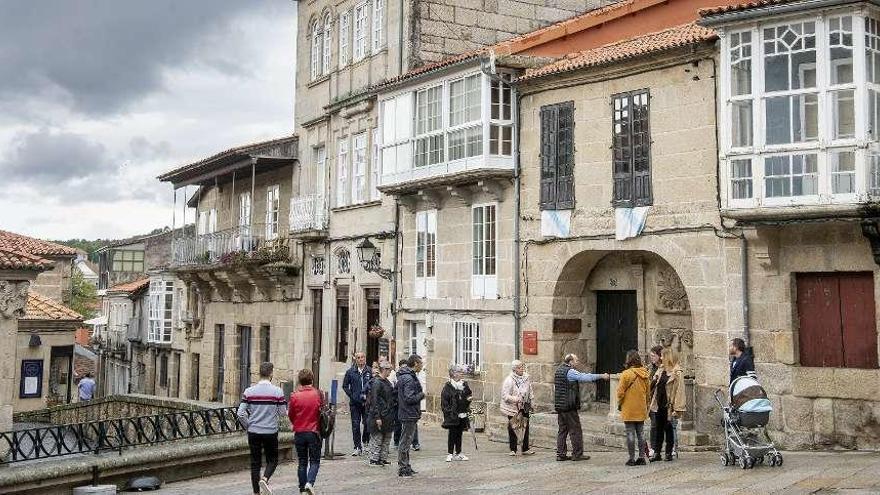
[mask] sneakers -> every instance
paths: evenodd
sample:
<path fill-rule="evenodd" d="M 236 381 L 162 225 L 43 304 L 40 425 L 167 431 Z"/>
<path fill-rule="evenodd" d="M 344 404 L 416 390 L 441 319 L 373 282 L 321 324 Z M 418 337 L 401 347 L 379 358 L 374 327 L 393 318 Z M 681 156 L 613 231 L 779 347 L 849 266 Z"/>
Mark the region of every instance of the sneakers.
<path fill-rule="evenodd" d="M 420 444 L 417 444 L 412 446 L 412 450 L 416 451 L 420 451 Z"/>
<path fill-rule="evenodd" d="M 666 454 L 664 460 L 667 461 L 673 461 L 673 455 L 671 454 Z"/>
<path fill-rule="evenodd" d="M 353 456 L 358 456 L 362 455 L 362 449 L 360 448 L 355 448 L 350 455 Z"/>
<path fill-rule="evenodd" d="M 517 454 L 517 452 L 516 451 L 512 451 L 507 455 L 512 456 L 516 456 Z"/>
<path fill-rule="evenodd" d="M 557 455 L 556 461 L 567 461 L 571 459 L 568 455 Z"/>
<path fill-rule="evenodd" d="M 455 456 L 452 454 L 448 454 L 446 457 L 446 462 L 452 462 L 454 459 L 455 461 Z"/>
<path fill-rule="evenodd" d="M 647 464 L 645 459 L 644 457 L 640 457 L 635 461 L 635 465 L 645 465 Z"/>
<path fill-rule="evenodd" d="M 273 495 L 273 491 L 271 489 L 268 485 L 268 480 L 264 477 L 259 481 L 260 495 Z"/>
<path fill-rule="evenodd" d="M 536 452 L 532 450 L 528 450 L 524 452 L 523 451 L 522 455 L 527 456 L 533 455 L 537 453 Z"/>
<path fill-rule="evenodd" d="M 459 453 L 459 454 L 455 456 L 455 460 L 460 461 L 468 461 L 469 459 L 466 455 Z"/>
<path fill-rule="evenodd" d="M 658 454 L 653 455 L 655 456 L 650 457 L 649 461 L 652 462 L 660 461 L 662 459 L 660 455 Z"/>
<path fill-rule="evenodd" d="M 310 495 L 314 495 L 315 493 L 313 485 L 310 483 L 306 483 L 304 486 L 304 492 Z"/>
<path fill-rule="evenodd" d="M 625 465 L 628 466 L 634 466 L 636 465 L 636 461 L 632 459 L 630 459 L 626 461 Z"/>

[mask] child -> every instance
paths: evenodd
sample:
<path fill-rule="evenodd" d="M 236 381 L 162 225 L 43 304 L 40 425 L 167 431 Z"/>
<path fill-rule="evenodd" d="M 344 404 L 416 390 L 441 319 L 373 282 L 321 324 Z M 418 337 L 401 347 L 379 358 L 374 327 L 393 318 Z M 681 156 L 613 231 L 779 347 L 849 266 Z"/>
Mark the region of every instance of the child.
<path fill-rule="evenodd" d="M 626 427 L 627 443 L 629 459 L 626 463 L 627 466 L 646 465 L 645 454 L 646 445 L 643 431 L 644 423 L 648 416 L 649 396 L 649 376 L 648 371 L 643 365 L 638 351 L 632 350 L 627 353 L 626 360 L 626 369 L 621 374 L 617 392 L 618 407 Z M 636 459 L 636 439 L 638 443 L 638 459 Z"/>

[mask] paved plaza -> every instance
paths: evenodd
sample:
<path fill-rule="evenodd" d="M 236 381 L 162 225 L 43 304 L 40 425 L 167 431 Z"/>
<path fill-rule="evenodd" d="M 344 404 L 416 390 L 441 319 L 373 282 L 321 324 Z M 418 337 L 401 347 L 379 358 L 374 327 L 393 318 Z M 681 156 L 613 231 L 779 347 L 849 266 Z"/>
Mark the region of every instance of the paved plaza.
<path fill-rule="evenodd" d="M 413 468 L 420 472 L 412 479 L 397 478 L 395 464 L 386 468 L 368 467 L 362 459 L 347 456 L 339 460 L 322 462 L 317 487 L 319 493 L 370 494 L 374 493 L 447 494 L 483 493 L 492 494 L 570 494 L 593 493 L 649 494 L 664 493 L 720 493 L 847 494 L 880 493 L 880 453 L 854 452 L 785 452 L 785 466 L 778 468 L 763 466 L 744 471 L 737 467 L 722 467 L 715 452 L 683 453 L 678 461 L 654 463 L 648 466 L 626 467 L 626 452 L 602 447 L 601 452 L 587 444 L 587 450 L 592 458 L 586 462 L 557 462 L 553 451 L 539 448 L 533 457 L 508 457 L 506 444 L 491 442 L 480 436 L 479 451 L 475 452 L 472 438 L 465 436 L 464 450 L 470 461 L 445 463 L 446 435 L 439 427 L 421 425 L 422 451 L 413 453 Z M 240 471 L 183 482 L 169 484 L 156 493 L 164 495 L 204 494 L 217 495 L 250 494 L 249 471 Z M 297 494 L 296 463 L 281 464 L 272 481 L 275 493 L 281 495 Z M 337 443 L 341 451 L 349 452 L 350 437 L 347 431 L 341 431 Z"/>

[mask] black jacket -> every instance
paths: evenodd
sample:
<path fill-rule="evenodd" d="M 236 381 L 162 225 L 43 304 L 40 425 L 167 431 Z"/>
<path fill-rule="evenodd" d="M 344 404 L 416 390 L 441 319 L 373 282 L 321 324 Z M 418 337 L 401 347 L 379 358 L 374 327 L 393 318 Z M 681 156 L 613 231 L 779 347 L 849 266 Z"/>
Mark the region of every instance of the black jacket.
<path fill-rule="evenodd" d="M 452 427 L 464 426 L 468 427 L 468 419 L 459 417 L 459 413 L 465 413 L 469 412 L 472 393 L 467 383 L 465 382 L 462 390 L 458 390 L 447 381 L 441 393 L 441 409 L 443 413 L 443 420 L 442 427 L 448 429 Z"/>
<path fill-rule="evenodd" d="M 359 372 L 357 366 L 353 365 L 346 373 L 344 378 L 342 387 L 352 405 L 364 405 L 369 389 L 372 378 L 372 370 L 369 366 L 365 366 L 363 373 Z"/>
<path fill-rule="evenodd" d="M 393 431 L 397 405 L 397 400 L 393 385 L 388 380 L 377 376 L 372 383 L 370 391 L 370 395 L 368 417 L 368 422 L 371 434 L 379 432 L 386 433 Z M 382 422 L 382 426 L 378 427 L 376 421 L 379 418 Z"/>
<path fill-rule="evenodd" d="M 741 376 L 745 376 L 748 371 L 754 371 L 755 369 L 753 358 L 748 350 L 744 352 L 739 358 L 732 360 L 730 368 L 730 382 Z"/>
<path fill-rule="evenodd" d="M 398 371 L 397 378 L 398 421 L 417 421 L 421 416 L 421 411 L 420 404 L 425 395 L 417 376 L 408 366 L 401 366 Z"/>

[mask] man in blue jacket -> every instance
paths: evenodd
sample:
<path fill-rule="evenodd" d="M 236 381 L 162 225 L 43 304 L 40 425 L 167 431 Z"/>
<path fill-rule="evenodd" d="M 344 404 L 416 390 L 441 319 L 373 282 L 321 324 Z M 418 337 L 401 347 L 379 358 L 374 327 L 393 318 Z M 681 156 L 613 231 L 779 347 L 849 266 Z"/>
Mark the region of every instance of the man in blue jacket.
<path fill-rule="evenodd" d="M 731 358 L 730 371 L 730 382 L 741 376 L 745 376 L 749 372 L 755 372 L 754 362 L 750 352 L 747 349 L 744 340 L 740 338 L 735 338 L 730 341 L 729 350 L 729 354 Z"/>
<path fill-rule="evenodd" d="M 359 352 L 354 355 L 355 364 L 346 372 L 343 383 L 343 389 L 348 397 L 352 424 L 352 434 L 354 449 L 351 456 L 360 456 L 363 452 L 363 445 L 369 442 L 369 429 L 367 423 L 366 401 L 372 379 L 372 369 L 366 366 L 366 360 L 364 352 Z"/>
<path fill-rule="evenodd" d="M 397 375 L 398 410 L 398 418 L 401 424 L 401 437 L 398 452 L 398 475 L 402 477 L 409 477 L 417 473 L 412 468 L 409 461 L 409 452 L 412 445 L 417 423 L 421 416 L 421 402 L 425 395 L 417 376 L 418 372 L 422 369 L 422 358 L 414 354 L 409 357 L 406 365 L 399 368 Z"/>

